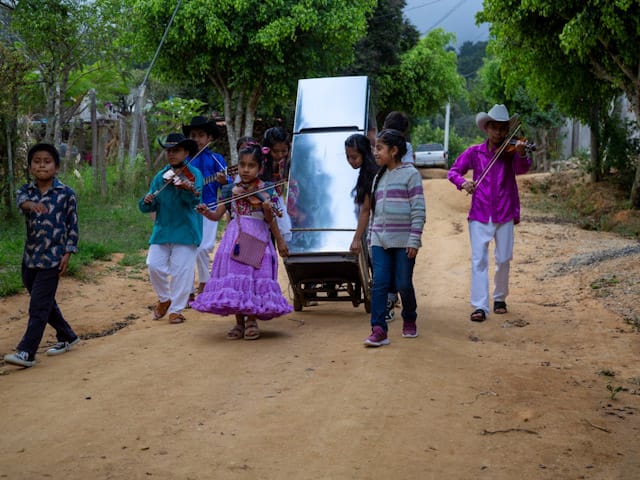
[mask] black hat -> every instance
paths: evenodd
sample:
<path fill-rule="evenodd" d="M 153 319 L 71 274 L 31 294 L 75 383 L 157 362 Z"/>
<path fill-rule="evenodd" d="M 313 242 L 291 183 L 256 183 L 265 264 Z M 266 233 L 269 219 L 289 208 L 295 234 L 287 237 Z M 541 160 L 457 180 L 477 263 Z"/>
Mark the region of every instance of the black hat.
<path fill-rule="evenodd" d="M 165 139 L 164 144 L 159 137 L 158 142 L 162 147 L 166 149 L 178 146 L 180 146 L 188 150 L 190 156 L 194 156 L 198 151 L 198 145 L 194 140 L 186 138 L 183 134 L 179 133 L 171 133 Z"/>
<path fill-rule="evenodd" d="M 220 137 L 220 131 L 216 124 L 215 120 L 209 120 L 203 116 L 196 116 L 191 119 L 190 124 L 182 126 L 182 130 L 185 136 L 189 136 L 192 129 L 195 128 L 203 130 L 214 137 Z"/>

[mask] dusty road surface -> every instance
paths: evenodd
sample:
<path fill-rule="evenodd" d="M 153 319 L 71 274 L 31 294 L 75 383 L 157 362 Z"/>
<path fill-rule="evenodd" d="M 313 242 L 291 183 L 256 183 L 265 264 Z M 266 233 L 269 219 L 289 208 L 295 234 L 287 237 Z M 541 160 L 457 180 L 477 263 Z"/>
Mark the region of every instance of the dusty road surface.
<path fill-rule="evenodd" d="M 225 335 L 233 320 L 187 310 L 187 322 L 179 326 L 152 320 L 149 308 L 156 300 L 144 274 L 117 265 L 117 260 L 99 265 L 94 278 L 84 283 L 64 278 L 58 297 L 62 310 L 84 339 L 73 351 L 55 358 L 40 354 L 35 368 L 22 369 L 0 363 L 0 479 L 393 479 L 486 479 L 497 480 L 640 479 L 640 337 L 637 323 L 640 316 L 640 256 L 637 242 L 556 223 L 524 206 L 522 223 L 517 227 L 508 315 L 491 315 L 483 325 L 469 322 L 469 250 L 465 217 L 470 199 L 441 178 L 424 179 L 428 218 L 415 276 L 419 308 L 419 338 L 403 339 L 399 320 L 390 325 L 391 346 L 367 350 L 361 343 L 370 330 L 363 306 L 327 301 L 261 325 L 263 337 L 257 341 L 227 341 Z M 12 351 L 24 329 L 28 297 L 20 295 L 0 300 L 0 355 Z M 48 329 L 41 350 L 55 340 Z M 281 286 L 287 291 L 286 273 L 280 269 Z M 536 181 L 536 175 L 521 178 L 521 183 Z"/>

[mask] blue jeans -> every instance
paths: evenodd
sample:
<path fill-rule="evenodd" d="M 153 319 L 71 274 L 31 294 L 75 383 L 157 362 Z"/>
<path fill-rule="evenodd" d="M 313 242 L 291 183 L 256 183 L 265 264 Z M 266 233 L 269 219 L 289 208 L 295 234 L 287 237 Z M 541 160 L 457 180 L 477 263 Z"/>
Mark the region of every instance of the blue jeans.
<path fill-rule="evenodd" d="M 77 336 L 63 316 L 55 300 L 55 296 L 59 280 L 59 268 L 41 269 L 27 268 L 23 263 L 22 270 L 23 283 L 30 294 L 29 317 L 27 329 L 21 341 L 17 347 L 18 351 L 27 351 L 32 359 L 35 355 L 42 339 L 47 323 L 55 329 L 57 340 L 60 342 L 76 340 Z"/>
<path fill-rule="evenodd" d="M 413 271 L 415 264 L 415 259 L 408 259 L 405 248 L 391 248 L 387 249 L 377 246 L 372 246 L 372 255 L 373 283 L 371 294 L 371 326 L 381 326 L 386 332 L 387 324 L 385 319 L 387 300 L 387 295 L 392 288 L 399 293 L 402 301 L 402 310 L 401 314 L 404 321 L 415 322 L 417 317 L 417 306 L 414 287 L 412 281 Z"/>

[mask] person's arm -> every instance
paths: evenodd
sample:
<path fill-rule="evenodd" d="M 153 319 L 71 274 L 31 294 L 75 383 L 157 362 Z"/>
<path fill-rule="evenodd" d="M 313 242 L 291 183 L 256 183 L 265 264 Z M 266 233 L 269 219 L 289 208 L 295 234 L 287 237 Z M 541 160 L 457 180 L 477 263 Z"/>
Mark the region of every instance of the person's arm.
<path fill-rule="evenodd" d="M 62 257 L 59 266 L 59 274 L 63 275 L 67 270 L 71 254 L 77 252 L 78 241 L 79 237 L 77 206 L 77 199 L 74 192 L 68 196 L 65 215 L 66 233 L 66 238 L 65 253 Z"/>
<path fill-rule="evenodd" d="M 421 245 L 421 238 L 426 217 L 426 210 L 421 176 L 419 172 L 415 171 L 409 178 L 408 187 L 408 198 L 410 205 L 410 222 L 411 222 L 408 242 L 407 247 L 407 252 L 408 258 L 415 258 Z"/>
<path fill-rule="evenodd" d="M 29 186 L 25 185 L 18 190 L 16 198 L 17 198 L 16 203 L 19 209 L 25 214 L 31 213 L 35 213 L 39 214 L 48 212 L 48 207 L 44 204 L 39 202 L 31 201 L 28 192 L 28 187 Z"/>
<path fill-rule="evenodd" d="M 473 169 L 473 159 L 475 154 L 469 148 L 460 155 L 450 169 L 448 175 L 448 179 L 460 190 L 464 190 L 469 194 L 473 194 L 476 189 L 476 181 L 464 179 L 464 175 L 470 170 Z"/>
<path fill-rule="evenodd" d="M 359 254 L 361 250 L 363 236 L 368 226 L 371 212 L 371 206 L 370 195 L 367 193 L 361 206 L 360 207 L 360 211 L 358 217 L 357 227 L 350 247 L 350 251 L 355 254 Z"/>
<path fill-rule="evenodd" d="M 138 205 L 141 212 L 145 213 L 149 213 L 153 212 L 157 210 L 157 202 L 156 198 L 152 193 L 158 191 L 160 187 L 164 184 L 160 173 L 154 177 L 151 183 L 150 188 L 147 194 L 139 201 Z"/>
<path fill-rule="evenodd" d="M 218 221 L 222 217 L 226 211 L 226 205 L 222 204 L 218 205 L 215 210 L 211 210 L 206 204 L 202 203 L 195 207 L 196 211 L 202 215 L 210 220 L 214 221 Z"/>
<path fill-rule="evenodd" d="M 514 171 L 516 175 L 523 174 L 527 173 L 531 166 L 532 162 L 530 158 L 528 158 L 528 153 L 526 150 L 526 142 L 518 140 L 516 147 L 516 154 L 514 155 L 513 166 Z"/>
<path fill-rule="evenodd" d="M 470 148 L 463 152 L 455 161 L 449 170 L 447 176 L 448 180 L 456 186 L 460 190 L 465 189 L 468 193 L 472 193 L 467 189 L 471 187 L 472 182 L 467 181 L 464 177 L 471 168 L 472 153 Z"/>
<path fill-rule="evenodd" d="M 275 217 L 269 223 L 270 230 L 274 237 L 279 255 L 283 258 L 285 258 L 289 256 L 288 246 L 283 237 L 280 230 Z"/>

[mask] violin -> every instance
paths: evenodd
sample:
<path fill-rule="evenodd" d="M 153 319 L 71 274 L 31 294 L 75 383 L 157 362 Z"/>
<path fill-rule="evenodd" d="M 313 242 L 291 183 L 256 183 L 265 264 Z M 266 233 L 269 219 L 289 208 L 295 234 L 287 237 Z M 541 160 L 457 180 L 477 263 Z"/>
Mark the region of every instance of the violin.
<path fill-rule="evenodd" d="M 185 166 L 182 167 L 175 170 L 171 169 L 167 170 L 163 175 L 164 182 L 172 184 L 178 188 L 181 189 L 192 192 L 195 196 L 199 196 L 200 192 L 195 188 L 195 175 Z"/>
<path fill-rule="evenodd" d="M 516 146 L 518 142 L 525 142 L 525 149 L 529 151 L 536 151 L 537 147 L 535 143 L 529 141 L 525 138 L 521 138 L 512 137 L 506 144 L 505 151 L 509 153 L 516 153 Z"/>
<path fill-rule="evenodd" d="M 274 214 L 279 217 L 282 217 L 283 213 L 279 203 L 279 199 L 276 197 L 272 199 L 266 191 L 257 189 L 257 183 L 247 188 L 243 185 L 237 184 L 233 186 L 232 193 L 234 197 L 239 196 L 246 198 L 252 206 L 261 206 L 265 202 L 271 200 L 271 207 Z"/>

